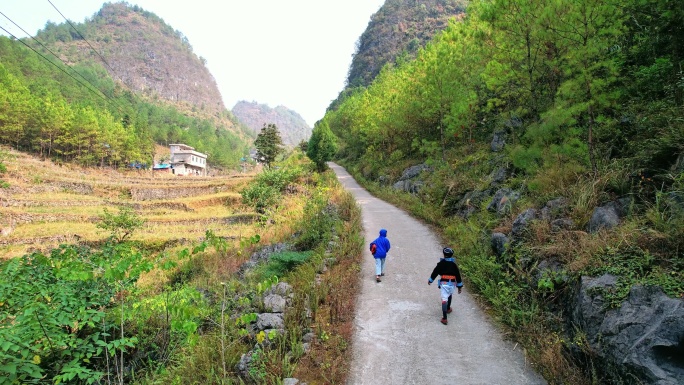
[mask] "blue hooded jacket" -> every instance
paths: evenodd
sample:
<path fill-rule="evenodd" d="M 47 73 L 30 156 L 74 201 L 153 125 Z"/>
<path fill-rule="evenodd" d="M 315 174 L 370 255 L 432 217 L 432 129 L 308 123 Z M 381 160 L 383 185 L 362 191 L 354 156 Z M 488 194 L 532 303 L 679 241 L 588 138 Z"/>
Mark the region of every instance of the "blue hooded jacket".
<path fill-rule="evenodd" d="M 380 236 L 371 243 L 375 243 L 377 247 L 376 251 L 373 258 L 386 258 L 387 253 L 390 249 L 390 242 L 386 237 L 387 233 L 387 229 L 381 229 L 379 233 Z"/>

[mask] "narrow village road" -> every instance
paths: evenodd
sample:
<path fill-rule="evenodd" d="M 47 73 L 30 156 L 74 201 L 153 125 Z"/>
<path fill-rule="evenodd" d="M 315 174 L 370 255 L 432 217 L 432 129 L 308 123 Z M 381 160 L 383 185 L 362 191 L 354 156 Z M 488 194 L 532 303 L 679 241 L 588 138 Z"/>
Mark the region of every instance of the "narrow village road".
<path fill-rule="evenodd" d="M 365 250 L 361 273 L 363 283 L 356 310 L 352 366 L 348 384 L 399 385 L 417 384 L 422 385 L 456 384 L 461 385 L 489 385 L 546 384 L 545 380 L 527 365 L 521 347 L 504 340 L 471 296 L 467 284 L 461 295 L 455 293 L 448 325 L 441 325 L 441 305 L 440 294 L 436 284 L 427 286 L 429 275 L 441 256 L 442 244 L 430 229 L 401 210 L 369 194 L 341 167 L 331 163 L 331 167 L 347 190 L 353 194 L 362 209 L 366 245 L 376 238 L 381 227 L 388 230 L 387 236 L 391 243 L 391 249 L 386 260 L 386 275 L 380 284 L 375 281 L 373 257 Z"/>

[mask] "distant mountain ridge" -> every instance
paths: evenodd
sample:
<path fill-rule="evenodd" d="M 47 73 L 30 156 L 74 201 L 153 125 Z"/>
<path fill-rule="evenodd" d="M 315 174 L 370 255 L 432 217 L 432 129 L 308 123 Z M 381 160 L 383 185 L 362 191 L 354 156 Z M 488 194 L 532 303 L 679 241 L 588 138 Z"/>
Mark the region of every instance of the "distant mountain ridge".
<path fill-rule="evenodd" d="M 260 104 L 256 102 L 239 101 L 232 109 L 232 113 L 240 122 L 253 130 L 257 134 L 267 124 L 275 124 L 279 131 L 284 144 L 289 147 L 293 147 L 297 145 L 302 141 L 308 141 L 312 131 L 306 122 L 298 113 L 283 106 L 279 106 L 272 108 L 265 104 Z"/>

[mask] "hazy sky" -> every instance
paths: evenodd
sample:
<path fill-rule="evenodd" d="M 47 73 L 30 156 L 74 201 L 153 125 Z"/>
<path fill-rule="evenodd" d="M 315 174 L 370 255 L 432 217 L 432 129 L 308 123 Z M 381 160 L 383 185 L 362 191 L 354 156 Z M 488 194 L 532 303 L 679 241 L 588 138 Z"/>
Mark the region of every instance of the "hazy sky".
<path fill-rule="evenodd" d="M 383 0 L 129 0 L 128 4 L 137 5 L 160 16 L 168 24 L 188 37 L 196 55 L 204 57 L 211 72 L 216 80 L 226 106 L 230 110 L 239 100 L 254 101 L 274 107 L 283 105 L 299 113 L 311 126 L 324 115 L 325 109 L 343 88 L 356 42 L 367 26 L 371 16 L 381 7 Z M 104 0 L 0 0 L 0 11 L 33 36 L 49 20 L 58 24 L 65 21 L 50 3 L 54 4 L 71 21 L 82 22 L 100 9 Z M 27 36 L 0 14 L 0 25 L 18 37 Z"/>

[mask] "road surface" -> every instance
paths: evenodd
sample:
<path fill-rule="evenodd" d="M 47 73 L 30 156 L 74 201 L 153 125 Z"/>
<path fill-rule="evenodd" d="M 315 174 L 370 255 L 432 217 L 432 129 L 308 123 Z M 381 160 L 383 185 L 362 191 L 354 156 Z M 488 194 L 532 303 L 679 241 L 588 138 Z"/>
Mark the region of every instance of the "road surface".
<path fill-rule="evenodd" d="M 381 227 L 388 230 L 387 238 L 391 241 L 391 249 L 386 260 L 386 275 L 379 284 L 375 281 L 374 262 L 370 252 L 365 251 L 361 271 L 363 282 L 356 309 L 352 350 L 352 366 L 348 384 L 435 385 L 441 384 L 476 385 L 510 385 L 547 384 L 527 363 L 520 346 L 504 340 L 472 297 L 466 284 L 461 295 L 455 293 L 448 325 L 441 324 L 441 298 L 436 284 L 428 286 L 427 281 L 445 246 L 429 228 L 399 209 L 371 195 L 359 186 L 343 168 L 335 164 L 329 164 L 345 188 L 353 194 L 361 207 L 366 245 L 376 238 Z"/>

